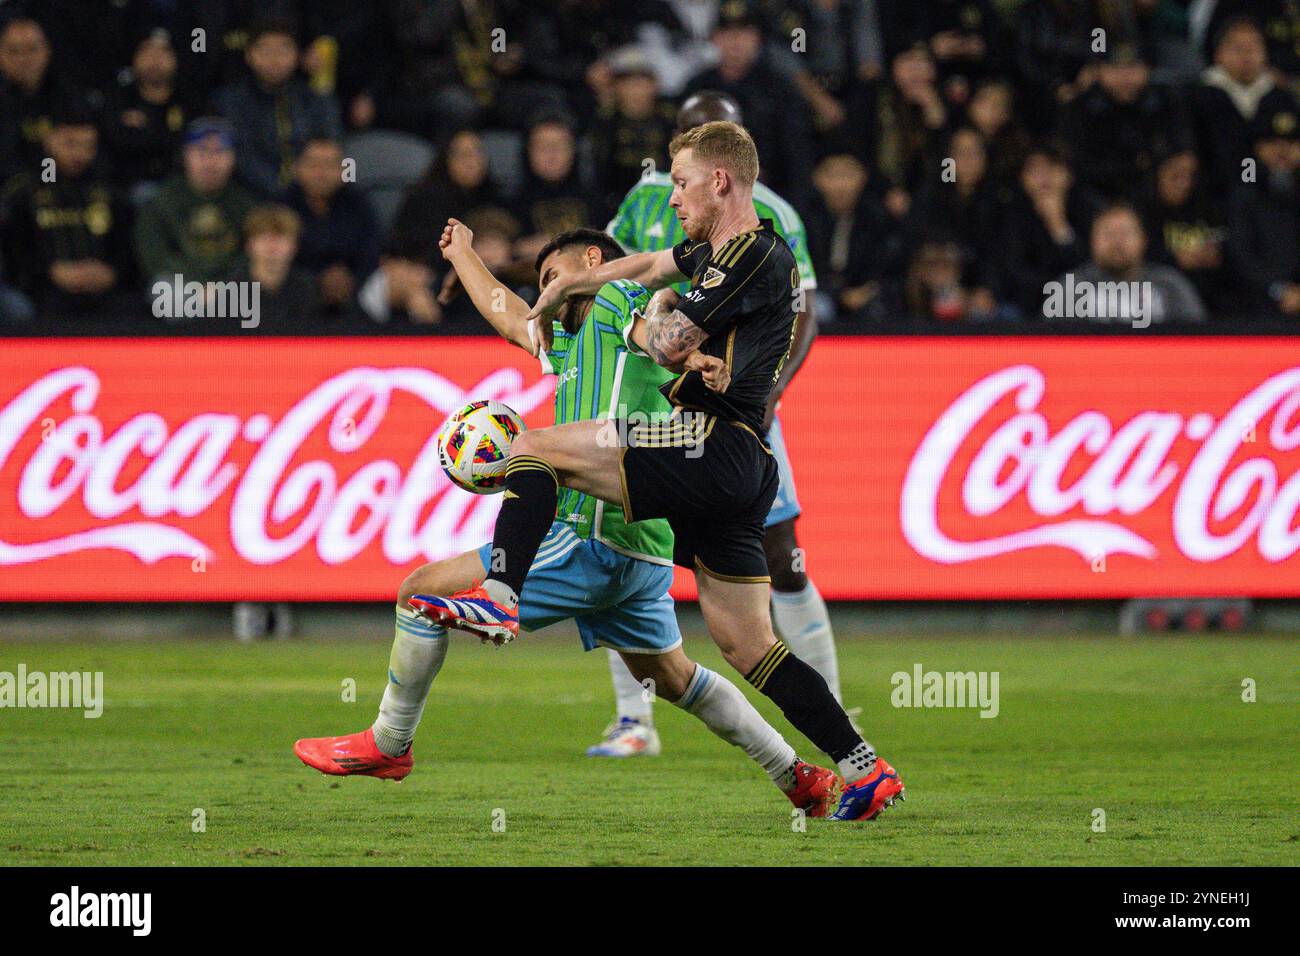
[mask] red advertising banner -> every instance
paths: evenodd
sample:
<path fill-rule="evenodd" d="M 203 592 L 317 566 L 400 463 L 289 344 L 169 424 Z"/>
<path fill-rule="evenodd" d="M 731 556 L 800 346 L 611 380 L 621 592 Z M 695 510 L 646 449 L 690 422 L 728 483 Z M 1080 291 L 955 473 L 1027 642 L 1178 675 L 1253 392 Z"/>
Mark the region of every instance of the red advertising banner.
<path fill-rule="evenodd" d="M 1063 598 L 1147 595 L 1300 596 L 1300 340 L 1281 338 L 952 338 L 820 339 L 780 409 L 804 514 L 797 527 L 809 571 L 829 598 Z M 0 600 L 388 600 L 410 568 L 475 547 L 490 536 L 499 497 L 470 495 L 452 486 L 437 466 L 433 443 L 445 416 L 471 399 L 494 398 L 513 406 L 533 427 L 550 423 L 552 384 L 528 357 L 494 339 L 226 339 L 5 340 L 0 355 Z M 678 573 L 678 596 L 692 594 L 689 575 Z"/>

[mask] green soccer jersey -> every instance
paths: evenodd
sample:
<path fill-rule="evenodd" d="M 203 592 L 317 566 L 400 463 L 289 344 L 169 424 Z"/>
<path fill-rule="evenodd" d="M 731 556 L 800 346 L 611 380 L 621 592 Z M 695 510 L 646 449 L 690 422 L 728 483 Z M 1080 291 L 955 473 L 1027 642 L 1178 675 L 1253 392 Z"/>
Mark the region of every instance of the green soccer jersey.
<path fill-rule="evenodd" d="M 602 285 L 585 320 L 574 334 L 566 331 L 558 320 L 553 325 L 551 346 L 539 352 L 543 372 L 558 376 L 555 397 L 555 424 L 585 420 L 667 415 L 673 410 L 658 388 L 675 376 L 632 347 L 630 336 L 634 313 L 646 307 L 650 294 L 642 285 L 624 279 Z M 623 554 L 664 565 L 672 565 L 674 535 L 665 519 L 656 519 L 627 523 L 620 507 L 568 488 L 560 487 L 556 518 L 569 524 L 580 538 L 594 538 Z"/>
<path fill-rule="evenodd" d="M 674 211 L 669 205 L 672 184 L 668 174 L 656 172 L 642 178 L 628 193 L 606 231 L 630 252 L 658 251 L 674 246 L 686 238 Z M 808 249 L 807 235 L 802 220 L 790 204 L 760 182 L 755 182 L 753 194 L 754 206 L 759 219 L 771 219 L 777 232 L 791 248 L 798 267 L 801 287 L 809 291 L 816 289 L 816 277 Z M 688 282 L 675 287 L 681 293 L 690 286 Z"/>

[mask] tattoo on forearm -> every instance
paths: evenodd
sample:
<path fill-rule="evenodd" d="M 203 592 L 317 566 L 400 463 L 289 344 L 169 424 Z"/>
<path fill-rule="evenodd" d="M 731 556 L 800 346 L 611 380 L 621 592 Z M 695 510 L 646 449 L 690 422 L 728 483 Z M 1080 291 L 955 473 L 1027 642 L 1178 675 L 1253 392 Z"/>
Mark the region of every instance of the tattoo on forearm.
<path fill-rule="evenodd" d="M 648 352 L 658 365 L 668 367 L 679 366 L 682 360 L 706 340 L 708 334 L 679 311 L 675 310 L 670 313 L 655 312 L 647 316 L 646 340 Z"/>

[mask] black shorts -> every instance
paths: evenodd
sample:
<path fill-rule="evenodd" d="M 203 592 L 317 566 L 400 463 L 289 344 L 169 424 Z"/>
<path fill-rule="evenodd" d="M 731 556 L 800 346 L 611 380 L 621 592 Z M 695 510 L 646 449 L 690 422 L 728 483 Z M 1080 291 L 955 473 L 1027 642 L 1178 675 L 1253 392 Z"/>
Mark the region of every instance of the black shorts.
<path fill-rule="evenodd" d="M 662 423 L 630 427 L 620 422 L 619 434 L 627 437 L 621 455 L 623 508 L 627 521 L 666 518 L 675 534 L 674 563 L 726 581 L 767 582 L 769 578 L 763 545 L 764 525 L 779 486 L 776 462 L 769 447 L 750 428 L 708 415 L 691 413 Z"/>

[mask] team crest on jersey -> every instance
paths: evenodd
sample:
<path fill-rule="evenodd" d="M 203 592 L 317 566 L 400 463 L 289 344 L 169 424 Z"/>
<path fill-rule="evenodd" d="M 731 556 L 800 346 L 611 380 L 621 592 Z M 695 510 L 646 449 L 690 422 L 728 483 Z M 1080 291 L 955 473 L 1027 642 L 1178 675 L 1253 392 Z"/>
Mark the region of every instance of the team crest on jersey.
<path fill-rule="evenodd" d="M 721 284 L 727 275 L 724 272 L 714 267 L 709 267 L 705 273 L 700 283 L 701 287 L 705 289 L 711 289 Z"/>

